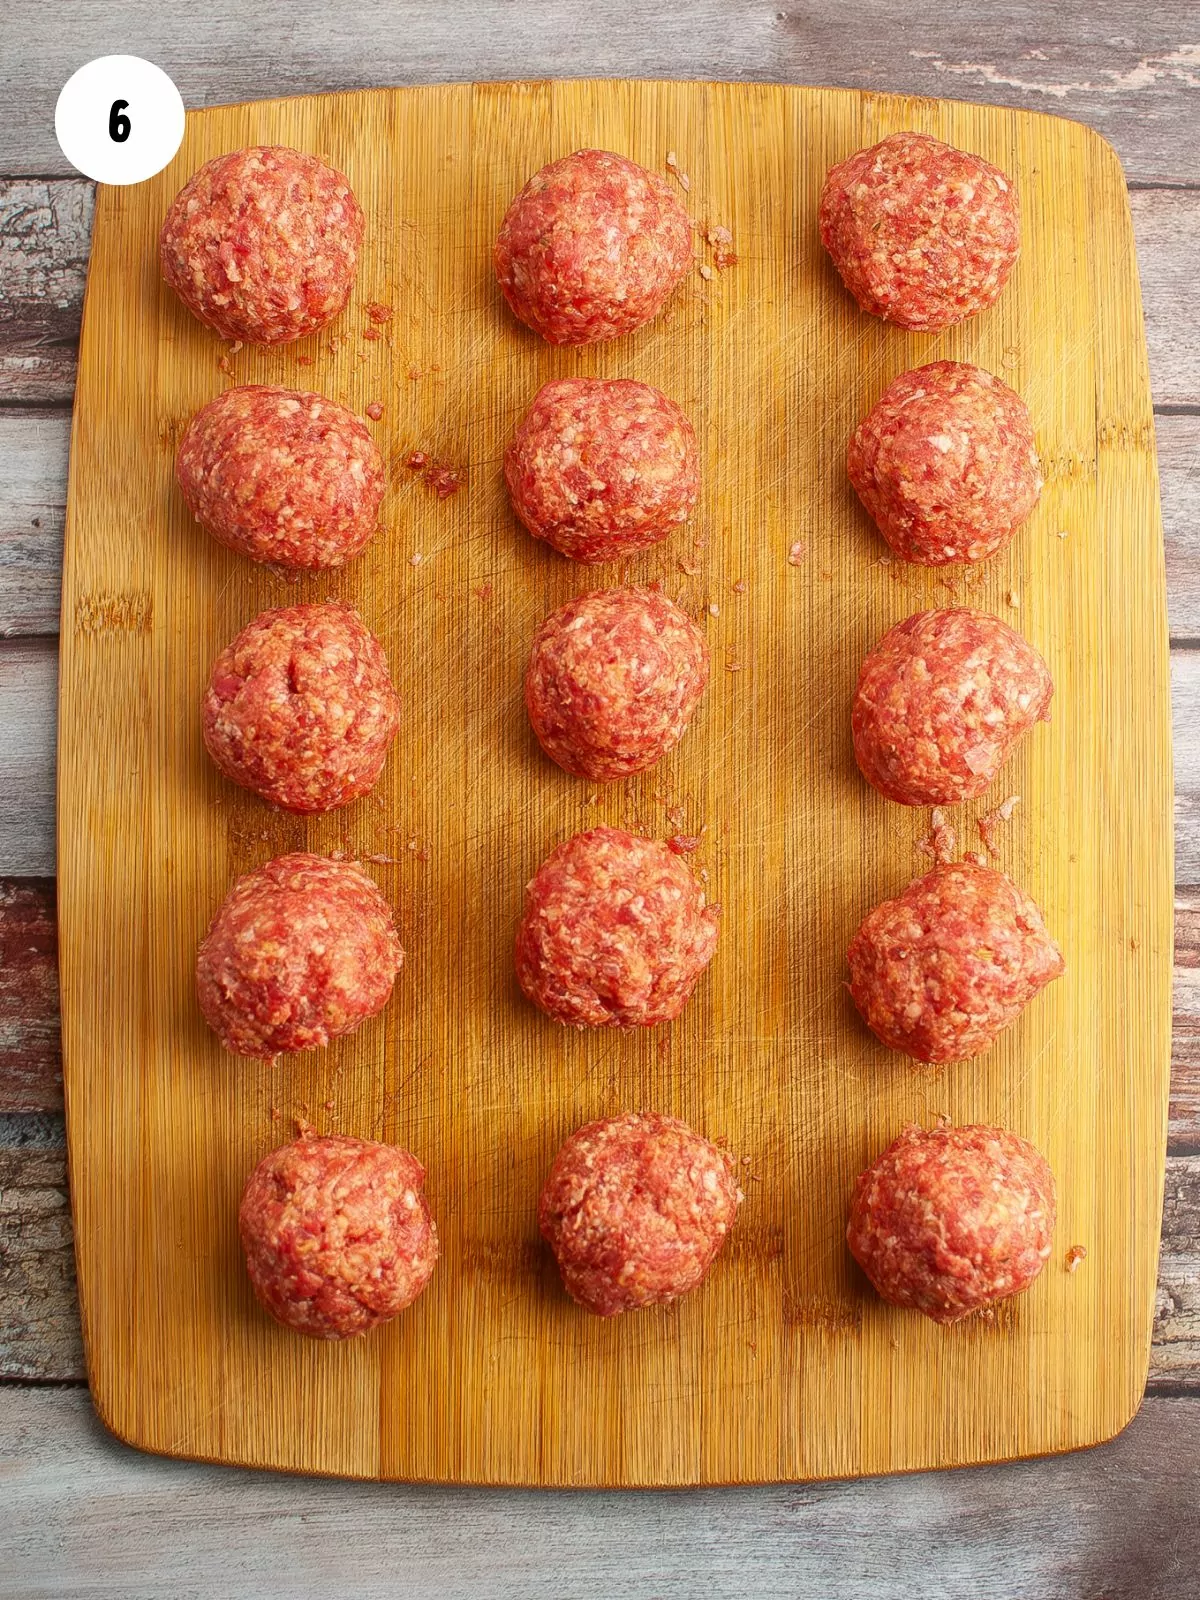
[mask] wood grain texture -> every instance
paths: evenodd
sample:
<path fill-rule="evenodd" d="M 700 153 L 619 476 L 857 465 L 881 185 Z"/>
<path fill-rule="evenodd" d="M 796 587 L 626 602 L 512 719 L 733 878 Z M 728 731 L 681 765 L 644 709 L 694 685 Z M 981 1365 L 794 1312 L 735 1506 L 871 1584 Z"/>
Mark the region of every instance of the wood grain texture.
<path fill-rule="evenodd" d="M 46 835 L 46 822 L 54 811 L 55 769 L 54 761 L 57 678 L 56 654 L 52 640 L 23 639 L 6 641 L 0 648 L 0 859 L 7 873 L 16 876 L 48 876 L 54 873 L 54 850 Z"/>
<path fill-rule="evenodd" d="M 83 1355 L 76 1289 L 61 1117 L 52 1115 L 0 1116 L 0 1376 L 7 1379 L 54 1379 L 78 1377 Z"/>
<path fill-rule="evenodd" d="M 1200 1404 L 1152 1398 L 1115 1442 L 1084 1454 L 959 1473 L 791 1487 L 636 1494 L 459 1490 L 452 1496 L 422 1488 L 318 1481 L 156 1460 L 126 1450 L 103 1433 L 83 1393 L 0 1389 L 0 1435 L 4 1440 L 5 1517 L 0 1523 L 1 1589 L 7 1600 L 162 1600 L 227 1600 L 232 1595 L 270 1600 L 480 1600 L 646 1600 L 703 1594 L 717 1600 L 941 1600 L 1187 1600 L 1200 1560 Z"/>
<path fill-rule="evenodd" d="M 0 880 L 0 1113 L 62 1109 L 60 1028 L 58 1010 L 57 947 L 53 882 L 48 880 Z"/>
<path fill-rule="evenodd" d="M 91 187 L 76 178 L 33 184 L 24 180 L 0 181 L 0 227 L 10 231 L 0 234 L 0 399 L 48 406 L 68 400 L 73 392 L 77 340 L 92 216 Z M 1200 406 L 1200 331 L 1194 313 L 1192 270 L 1200 248 L 1200 194 L 1197 190 L 1135 189 L 1130 196 L 1138 254 L 1143 266 L 1143 291 L 1153 394 L 1158 405 Z M 13 225 L 13 220 L 31 214 L 45 220 L 45 228 Z"/>
<path fill-rule="evenodd" d="M 0 412 L 0 461 L 4 462 L 3 488 L 0 492 L 0 636 L 57 634 L 59 621 L 63 521 L 65 512 L 69 417 L 66 413 Z"/>
<path fill-rule="evenodd" d="M 76 346 L 94 199 L 94 186 L 79 176 L 55 181 L 4 180 L 0 189 L 0 399 L 47 404 L 69 400 L 73 392 Z"/>
<path fill-rule="evenodd" d="M 60 820 L 64 1040 L 73 1183 L 92 1393 L 115 1431 L 157 1450 L 355 1474 L 549 1483 L 680 1483 L 841 1474 L 1058 1449 L 1108 1436 L 1133 1413 L 1149 1354 L 1169 1042 L 1170 881 L 1166 626 L 1149 393 L 1124 184 L 1112 151 L 1074 124 L 999 111 L 763 87 L 544 84 L 412 92 L 246 107 L 192 117 L 182 154 L 161 178 L 98 206 L 73 444 L 64 605 Z M 172 440 L 185 417 L 221 385 L 216 347 L 157 282 L 152 242 L 177 183 L 210 153 L 267 137 L 323 150 L 349 172 L 374 223 L 355 300 L 335 343 L 233 358 L 237 379 L 296 375 L 359 408 L 378 397 L 393 457 L 417 444 L 467 467 L 467 491 L 444 505 L 403 481 L 388 508 L 389 535 L 337 583 L 384 636 L 411 724 L 377 801 L 325 822 L 281 819 L 223 788 L 203 762 L 193 708 L 216 646 L 282 588 L 191 528 L 171 486 Z M 884 569 L 840 470 L 846 430 L 894 372 L 934 353 L 972 355 L 1022 388 L 1048 441 L 1046 500 L 1020 541 L 971 591 L 985 605 L 1019 594 L 1021 624 L 1050 657 L 1061 709 L 1013 770 L 1025 801 L 1005 854 L 1068 947 L 1070 973 L 977 1072 L 918 1075 L 869 1042 L 847 1015 L 837 957 L 863 908 L 911 875 L 925 818 L 897 817 L 857 781 L 845 752 L 844 700 L 865 646 L 889 622 L 945 593 L 933 575 Z M 689 738 L 663 769 L 597 802 L 537 758 L 519 708 L 519 668 L 534 623 L 581 580 L 516 532 L 496 471 L 504 441 L 538 381 L 562 370 L 634 374 L 659 381 L 694 416 L 711 463 L 691 578 L 672 547 L 638 566 L 706 617 L 721 672 Z M 702 864 L 727 915 L 721 956 L 685 1018 L 662 1038 L 565 1037 L 516 1000 L 508 960 L 521 883 L 555 840 L 600 817 L 662 830 L 666 798 L 709 831 Z M 1104 1271 L 1052 1271 L 996 1324 L 946 1336 L 881 1308 L 850 1275 L 840 1238 L 853 1173 L 912 1116 L 1014 1125 L 1045 1148 L 1061 1179 L 1061 1245 L 1084 1241 Z M 413 957 L 387 1019 L 327 1053 L 274 1072 L 221 1058 L 189 998 L 194 944 L 233 872 L 297 843 L 374 855 L 409 834 L 430 841 L 430 855 L 379 866 Z M 397 1139 L 426 1159 L 445 1253 L 431 1292 L 380 1337 L 342 1349 L 301 1347 L 256 1311 L 237 1265 L 231 1219 L 244 1172 L 281 1133 L 270 1107 L 310 1104 L 320 1124 Z M 554 353 L 512 326 L 489 281 L 486 253 L 506 201 L 539 161 L 586 142 L 615 145 L 656 166 L 673 146 L 692 175 L 692 210 L 732 227 L 742 264 L 709 285 L 695 277 L 667 317 L 624 346 Z M 662 1315 L 600 1326 L 567 1304 L 537 1247 L 533 1200 L 555 1146 L 579 1120 L 630 1105 L 657 1105 L 730 1140 L 759 1182 L 707 1291 Z M 855 313 L 817 245 L 812 206 L 829 162 L 895 127 L 917 125 L 991 156 L 1014 173 L 1025 199 L 1025 256 L 993 314 L 934 340 L 904 337 Z M 374 297 L 397 306 L 390 346 L 363 345 L 361 304 Z M 786 560 L 799 529 L 814 543 L 802 570 Z M 1077 735 L 1104 717 L 1104 748 Z M 830 406 L 829 352 L 843 361 Z M 125 374 L 119 410 L 107 373 Z"/>
<path fill-rule="evenodd" d="M 900 8 L 866 0 L 703 0 L 626 0 L 619 5 L 579 0 L 345 0 L 333 9 L 323 0 L 290 0 L 284 29 L 268 8 L 241 0 L 210 0 L 192 25 L 157 0 L 123 0 L 120 7 L 73 4 L 68 27 L 48 26 L 41 0 L 8 0 L 0 16 L 0 94 L 9 110 L 0 132 L 0 172 L 42 175 L 67 171 L 53 136 L 53 106 L 60 87 L 78 66 L 96 56 L 135 48 L 172 74 L 190 108 L 277 95 L 406 84 L 533 77 L 663 77 L 791 82 L 964 99 L 1041 109 L 1090 123 L 1114 143 L 1133 180 L 1169 184 L 1200 182 L 1195 126 L 1200 50 L 1195 8 L 1188 0 L 1166 0 L 1140 9 L 1123 0 L 1059 0 L 1051 7 L 1032 7 L 1021 0 L 951 7 L 938 0 L 909 0 Z"/>

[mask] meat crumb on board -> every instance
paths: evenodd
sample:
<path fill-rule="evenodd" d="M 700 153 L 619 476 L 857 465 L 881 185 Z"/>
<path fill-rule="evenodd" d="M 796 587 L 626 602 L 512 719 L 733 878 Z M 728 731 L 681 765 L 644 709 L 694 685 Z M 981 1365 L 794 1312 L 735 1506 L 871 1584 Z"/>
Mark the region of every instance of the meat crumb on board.
<path fill-rule="evenodd" d="M 799 539 L 791 545 L 788 556 L 788 564 L 798 567 L 802 564 L 807 554 L 807 542 Z"/>
<path fill-rule="evenodd" d="M 390 321 L 394 314 L 393 308 L 378 302 L 370 302 L 366 307 L 366 313 L 372 324 L 381 325 Z"/>
<path fill-rule="evenodd" d="M 922 853 L 928 855 L 940 866 L 949 864 L 953 859 L 957 843 L 957 834 L 952 824 L 948 822 L 942 809 L 934 807 L 931 813 L 931 825 L 929 833 L 919 840 L 917 847 Z"/>
<path fill-rule="evenodd" d="M 719 224 L 706 229 L 705 239 L 713 253 L 713 262 L 719 272 L 737 264 L 739 258 L 732 248 L 732 235 L 728 229 Z"/>
<path fill-rule="evenodd" d="M 988 854 L 994 857 L 999 854 L 995 839 L 998 828 L 1010 820 L 1022 797 L 1014 794 L 1009 796 L 997 807 L 979 817 L 977 821 L 977 830 Z"/>
<path fill-rule="evenodd" d="M 701 836 L 677 835 L 670 837 L 667 841 L 668 848 L 677 855 L 684 855 L 692 853 L 698 849 L 701 843 Z"/>
<path fill-rule="evenodd" d="M 1086 1259 L 1087 1253 L 1086 1247 L 1082 1245 L 1073 1245 L 1067 1250 L 1064 1260 L 1065 1270 L 1069 1273 L 1074 1273 L 1082 1262 Z"/>
<path fill-rule="evenodd" d="M 384 409 L 382 402 L 374 401 L 368 404 L 365 408 L 365 413 L 371 420 L 376 421 L 381 420 Z"/>

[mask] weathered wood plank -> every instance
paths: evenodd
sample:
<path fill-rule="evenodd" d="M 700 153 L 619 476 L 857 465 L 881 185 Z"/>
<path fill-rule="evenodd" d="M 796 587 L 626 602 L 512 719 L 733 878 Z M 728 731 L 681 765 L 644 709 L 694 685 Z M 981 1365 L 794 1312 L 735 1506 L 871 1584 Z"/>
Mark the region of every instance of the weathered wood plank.
<path fill-rule="evenodd" d="M 60 595 L 70 415 L 64 411 L 41 413 L 0 410 L 0 460 L 4 464 L 0 485 L 0 636 L 57 634 Z"/>
<path fill-rule="evenodd" d="M 1200 650 L 1177 650 L 1172 652 L 1171 663 L 1175 774 L 1176 883 L 1189 885 L 1200 884 Z"/>
<path fill-rule="evenodd" d="M 67 1183 L 62 1116 L 40 1116 L 0 1116 L 0 1378 L 40 1380 L 82 1377 L 84 1372 Z"/>
<path fill-rule="evenodd" d="M 0 646 L 0 875 L 44 877 L 54 874 L 54 773 L 57 706 L 57 652 L 52 640 L 11 640 Z"/>
<path fill-rule="evenodd" d="M 3 1548 L 21 1600 L 120 1595 L 126 1600 L 172 1595 L 207 1600 L 237 1592 L 264 1600 L 323 1600 L 331 1592 L 374 1600 L 475 1600 L 481 1595 L 539 1600 L 643 1600 L 669 1593 L 769 1600 L 852 1600 L 885 1595 L 898 1600 L 954 1595 L 955 1600 L 1093 1600 L 1100 1595 L 1182 1600 L 1200 1563 L 1200 1399 L 1151 1398 L 1122 1436 L 1091 1452 L 947 1474 L 754 1489 L 631 1494 L 462 1490 L 454 1491 L 297 1478 L 146 1457 L 115 1442 L 95 1419 L 85 1390 L 0 1389 L 0 1432 L 5 1442 Z"/>
<path fill-rule="evenodd" d="M 62 1105 L 61 1065 L 54 882 L 50 879 L 0 880 L 0 1113 L 60 1110 Z"/>
<path fill-rule="evenodd" d="M 55 181 L 0 180 L 0 401 L 56 405 L 69 400 L 74 389 L 76 350 L 91 226 L 92 189 L 80 179 Z M 1192 273 L 1200 245 L 1200 191 L 1152 189 L 1133 191 L 1131 199 L 1142 280 L 1155 402 L 1161 406 L 1200 405 L 1200 324 L 1193 314 Z"/>
<path fill-rule="evenodd" d="M 1171 633 L 1174 640 L 1200 641 L 1200 415 L 1161 415 L 1155 418 L 1165 539 L 1168 605 Z"/>
<path fill-rule="evenodd" d="M 81 177 L 55 181 L 17 180 L 0 183 L 0 395 L 4 400 L 51 404 L 69 401 L 73 392 L 79 327 L 93 209 L 94 187 Z"/>
<path fill-rule="evenodd" d="M 1200 321 L 1194 314 L 1195 255 L 1200 243 L 1200 191 L 1136 190 L 1130 193 L 1142 289 L 1153 398 L 1156 406 L 1196 405 L 1200 398 Z M 1197 46 L 1196 74 L 1200 85 L 1200 50 Z"/>
<path fill-rule="evenodd" d="M 131 47 L 171 72 L 189 106 L 347 88 L 444 81 L 590 75 L 770 80 L 907 92 L 1038 108 L 1091 123 L 1115 144 L 1134 180 L 1177 184 L 1200 180 L 1194 125 L 1200 58 L 1194 7 L 1182 0 L 1136 9 L 1121 0 L 1062 1 L 1051 9 L 1005 0 L 988 7 L 947 7 L 934 0 L 913 0 L 898 11 L 875 0 L 848 0 L 834 8 L 804 0 L 699 0 L 687 5 L 638 0 L 608 7 L 589 0 L 550 0 L 517 7 L 499 0 L 429 0 L 384 6 L 361 0 L 331 10 L 324 0 L 293 0 L 282 33 L 267 5 L 218 0 L 204 8 L 203 40 L 157 0 L 125 0 L 120 9 L 74 6 L 70 28 L 48 28 L 41 0 L 8 0 L 0 27 L 0 92 L 8 112 L 0 131 L 0 172 L 44 175 L 68 170 L 52 134 L 57 91 L 82 61 Z"/>
<path fill-rule="evenodd" d="M 1200 890 L 1185 888 L 1177 891 L 1175 926 L 1174 1014 L 1172 1035 L 1173 1049 L 1169 1134 L 1172 1149 L 1180 1153 L 1200 1153 Z"/>

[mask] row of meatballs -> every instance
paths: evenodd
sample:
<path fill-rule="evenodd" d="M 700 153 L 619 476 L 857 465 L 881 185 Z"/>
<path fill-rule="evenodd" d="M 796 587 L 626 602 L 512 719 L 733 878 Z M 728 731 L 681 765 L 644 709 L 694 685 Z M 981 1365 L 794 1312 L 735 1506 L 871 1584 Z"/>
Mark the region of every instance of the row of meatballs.
<path fill-rule="evenodd" d="M 424 1169 L 413 1155 L 397 1146 L 345 1136 L 307 1134 L 267 1154 L 245 1184 L 239 1208 L 239 1233 L 249 1276 L 260 1302 L 282 1324 L 313 1338 L 338 1340 L 366 1333 L 408 1308 L 429 1285 L 438 1259 L 438 1234 L 424 1191 Z M 1028 1288 L 1050 1255 L 1056 1203 L 1053 1175 L 1039 1151 L 1013 1133 L 981 1126 L 907 1128 L 855 1183 L 846 1233 L 851 1252 L 883 1298 L 946 1325 Z M 600 1318 L 675 1301 L 701 1284 L 725 1243 L 743 1199 L 731 1154 L 671 1116 L 632 1113 L 587 1124 L 571 1135 L 557 1153 L 538 1199 L 537 1219 L 571 1299 Z"/>
<path fill-rule="evenodd" d="M 559 845 L 530 884 L 517 941 L 517 971 L 526 994 L 555 1018 L 581 1026 L 649 1026 L 678 1015 L 716 947 L 717 915 L 679 857 L 689 841 L 658 842 L 597 828 Z M 403 953 L 378 888 L 354 864 L 286 856 L 238 881 L 202 943 L 196 980 L 204 1013 L 231 1050 L 264 1056 L 327 1043 L 385 1005 Z M 364 794 L 377 779 L 400 716 L 380 644 L 348 608 L 332 605 L 263 613 L 217 660 L 205 702 L 205 742 L 226 775 L 291 810 L 324 810 Z M 180 194 L 162 230 L 163 273 L 188 306 L 226 338 L 283 343 L 326 325 L 349 297 L 364 220 L 344 178 L 299 152 L 259 148 L 210 161 Z M 860 306 L 910 328 L 944 327 L 987 306 L 1000 292 L 1020 243 L 1014 194 L 998 169 L 922 135 L 898 134 L 832 170 L 821 199 L 821 236 Z M 227 391 L 194 418 L 178 451 L 177 474 L 191 510 L 220 540 L 250 557 L 294 568 L 336 567 L 358 553 L 376 530 L 384 465 L 362 422 L 320 395 L 253 386 Z M 979 560 L 1004 546 L 1033 507 L 1041 485 L 1028 415 L 1018 396 L 982 368 L 941 361 L 897 378 L 853 437 L 847 465 L 859 495 L 898 554 L 928 564 Z M 1002 873 L 965 861 L 941 867 L 868 916 L 850 948 L 851 992 L 884 1041 L 928 1061 L 979 1054 L 1062 964 L 1034 906 Z M 908 805 L 945 804 L 983 791 L 1023 732 L 1048 711 L 1050 679 L 1036 652 L 998 618 L 955 608 L 907 619 L 882 640 L 861 673 L 852 718 L 858 764 L 880 791 Z M 609 152 L 581 151 L 537 173 L 508 210 L 495 250 L 496 277 L 515 314 L 554 344 L 576 344 L 628 334 L 659 311 L 692 262 L 691 224 L 664 180 Z M 690 515 L 699 481 L 694 431 L 676 404 L 647 384 L 566 380 L 543 386 L 505 456 L 514 508 L 532 533 L 580 562 L 608 562 L 656 543 Z M 692 620 L 656 590 L 629 588 L 585 594 L 547 619 L 534 642 L 525 699 L 542 747 L 569 772 L 609 780 L 648 768 L 681 737 L 708 679 L 708 647 Z M 701 1187 L 729 1200 L 717 1165 L 671 1159 L 671 1120 L 634 1117 L 580 1131 L 578 1147 L 583 1193 L 607 1194 L 612 1167 L 653 1200 L 651 1171 L 702 1172 Z M 1014 1136 L 984 1129 L 906 1133 L 871 1171 L 909 1150 L 884 1187 L 894 1191 L 916 1172 L 1000 1160 Z M 395 1151 L 363 1160 L 395 1161 L 402 1208 L 427 1241 L 411 1252 L 408 1300 L 427 1282 L 436 1249 L 413 1158 Z M 611 1304 L 573 1282 L 574 1250 L 555 1245 L 571 1293 L 602 1313 L 676 1296 L 702 1277 L 733 1215 L 702 1229 L 715 1242 L 696 1274 Z M 279 1250 L 255 1247 L 255 1178 L 241 1210 L 248 1260 L 263 1302 L 280 1314 L 255 1259 L 288 1267 L 280 1218 L 270 1224 Z M 639 1282 L 637 1236 L 602 1220 L 592 1240 L 620 1281 Z M 1033 1198 L 1011 1214 L 1053 1222 L 1053 1187 L 1040 1157 L 1017 1139 Z M 986 1290 L 945 1304 L 943 1321 L 1017 1289 L 1033 1274 L 985 1272 Z M 878 1264 L 852 1219 L 851 1245 L 884 1296 L 911 1304 Z M 327 1142 L 308 1138 L 266 1159 L 312 1164 Z"/>

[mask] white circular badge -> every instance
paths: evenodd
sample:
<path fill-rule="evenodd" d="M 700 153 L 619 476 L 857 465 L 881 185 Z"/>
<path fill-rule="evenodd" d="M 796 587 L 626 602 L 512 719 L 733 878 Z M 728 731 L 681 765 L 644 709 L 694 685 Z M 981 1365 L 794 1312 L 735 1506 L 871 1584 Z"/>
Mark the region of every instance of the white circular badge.
<path fill-rule="evenodd" d="M 62 153 L 76 169 L 95 181 L 115 185 L 135 184 L 155 175 L 171 161 L 180 146 L 185 128 L 185 107 L 173 81 L 158 66 L 135 56 L 113 55 L 94 59 L 74 73 L 60 92 L 55 111 L 55 131 Z"/>

